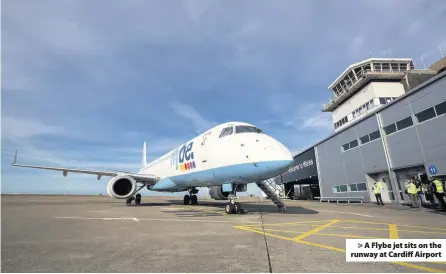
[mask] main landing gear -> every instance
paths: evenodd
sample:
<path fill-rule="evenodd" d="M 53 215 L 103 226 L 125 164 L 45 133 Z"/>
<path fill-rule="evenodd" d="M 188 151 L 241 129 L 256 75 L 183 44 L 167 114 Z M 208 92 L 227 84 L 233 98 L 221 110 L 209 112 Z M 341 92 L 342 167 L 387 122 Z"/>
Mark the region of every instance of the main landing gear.
<path fill-rule="evenodd" d="M 132 196 L 126 199 L 126 205 L 127 205 L 131 204 L 133 200 L 135 200 L 135 204 L 138 205 L 141 203 L 141 193 L 140 195 L 139 193 L 134 196 Z M 142 186 L 137 189 L 135 193 L 136 193 L 141 190 L 144 186 L 143 184 Z"/>
<path fill-rule="evenodd" d="M 190 204 L 194 205 L 198 204 L 198 199 L 196 195 L 193 195 L 199 192 L 198 191 L 196 188 L 193 188 L 189 190 L 189 195 L 185 195 L 184 198 L 183 203 L 184 201 L 184 205 L 188 205 Z"/>

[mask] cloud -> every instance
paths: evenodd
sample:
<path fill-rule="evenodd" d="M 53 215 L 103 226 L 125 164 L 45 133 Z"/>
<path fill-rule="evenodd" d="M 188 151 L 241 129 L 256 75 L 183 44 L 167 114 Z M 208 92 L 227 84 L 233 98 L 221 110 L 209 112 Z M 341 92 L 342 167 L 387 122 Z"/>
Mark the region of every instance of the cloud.
<path fill-rule="evenodd" d="M 63 128 L 58 126 L 48 125 L 44 123 L 30 119 L 22 119 L 14 117 L 2 117 L 2 139 L 6 139 L 12 141 L 18 138 L 31 138 L 36 136 L 45 135 L 65 135 L 69 133 Z"/>
<path fill-rule="evenodd" d="M 324 130 L 328 131 L 333 130 L 333 124 L 331 116 L 324 114 L 315 114 L 315 116 L 311 117 L 307 117 L 303 122 L 301 128 L 302 129 L 317 129 Z"/>
<path fill-rule="evenodd" d="M 176 102 L 174 102 L 170 104 L 170 107 L 180 116 L 187 119 L 191 122 L 195 129 L 196 134 L 197 133 L 201 133 L 206 130 L 214 126 L 217 123 L 209 121 L 202 117 L 193 107 L 189 105 Z"/>
<path fill-rule="evenodd" d="M 284 121 L 284 126 L 291 127 L 297 130 L 313 130 L 327 132 L 327 133 L 334 130 L 331 115 L 328 113 L 321 112 L 321 108 L 316 104 L 312 103 L 309 103 L 300 108 L 297 110 L 291 120 Z"/>

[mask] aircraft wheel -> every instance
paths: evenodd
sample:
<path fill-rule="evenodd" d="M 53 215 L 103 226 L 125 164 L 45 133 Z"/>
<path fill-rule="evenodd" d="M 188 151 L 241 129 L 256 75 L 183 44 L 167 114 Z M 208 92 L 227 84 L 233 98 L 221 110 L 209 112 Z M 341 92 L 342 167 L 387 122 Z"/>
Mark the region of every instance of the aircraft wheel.
<path fill-rule="evenodd" d="M 131 203 L 133 199 L 133 197 L 130 197 L 126 199 L 126 205 L 131 204 Z"/>
<path fill-rule="evenodd" d="M 189 195 L 185 195 L 184 198 L 184 205 L 188 205 L 190 201 L 190 196 Z"/>
<path fill-rule="evenodd" d="M 136 194 L 135 200 L 135 204 L 140 204 L 141 202 L 141 194 Z"/>
<path fill-rule="evenodd" d="M 227 214 L 231 214 L 235 213 L 235 211 L 236 209 L 234 204 L 230 203 L 228 203 L 225 207 L 225 211 Z"/>
<path fill-rule="evenodd" d="M 191 204 L 194 205 L 198 204 L 198 199 L 196 195 L 192 195 L 191 198 Z"/>
<path fill-rule="evenodd" d="M 234 204 L 235 210 L 234 208 L 234 213 L 240 214 L 242 211 L 241 204 L 239 202 L 235 202 Z"/>

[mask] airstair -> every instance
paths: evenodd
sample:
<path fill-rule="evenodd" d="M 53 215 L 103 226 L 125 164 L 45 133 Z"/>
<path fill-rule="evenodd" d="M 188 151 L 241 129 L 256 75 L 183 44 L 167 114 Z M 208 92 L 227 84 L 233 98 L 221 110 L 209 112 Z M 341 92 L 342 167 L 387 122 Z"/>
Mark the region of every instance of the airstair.
<path fill-rule="evenodd" d="M 286 211 L 286 206 L 280 196 L 283 195 L 284 189 L 283 190 L 283 185 L 280 185 L 276 184 L 274 178 L 269 179 L 258 182 L 256 182 L 257 186 L 273 201 L 279 209 L 280 210 Z"/>

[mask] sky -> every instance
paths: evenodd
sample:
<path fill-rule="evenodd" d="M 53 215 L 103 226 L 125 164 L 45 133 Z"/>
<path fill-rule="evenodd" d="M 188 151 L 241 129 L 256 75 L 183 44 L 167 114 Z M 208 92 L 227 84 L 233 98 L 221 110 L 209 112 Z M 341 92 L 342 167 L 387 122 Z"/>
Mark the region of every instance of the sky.
<path fill-rule="evenodd" d="M 96 180 L 96 176 L 68 174 L 66 178 L 59 172 L 10 167 L 14 151 L 19 150 L 19 163 L 93 169 L 121 169 L 135 172 L 140 168 L 143 142 L 147 140 L 148 160 L 155 158 L 217 124 L 230 121 L 242 121 L 254 124 L 284 144 L 294 153 L 333 133 L 331 114 L 320 112 L 331 96 L 328 85 L 351 64 L 372 57 L 412 58 L 416 68 L 428 66 L 441 57 L 439 47 L 446 53 L 446 2 L 442 0 L 390 0 L 356 1 L 350 0 L 240 1 L 100 0 L 38 0 L 2 0 L 1 70 L 2 74 L 1 121 L 2 193 L 51 193 L 106 194 L 107 179 Z M 254 184 L 247 189 L 254 194 L 261 192 Z M 141 195 L 152 195 L 146 189 Z"/>

